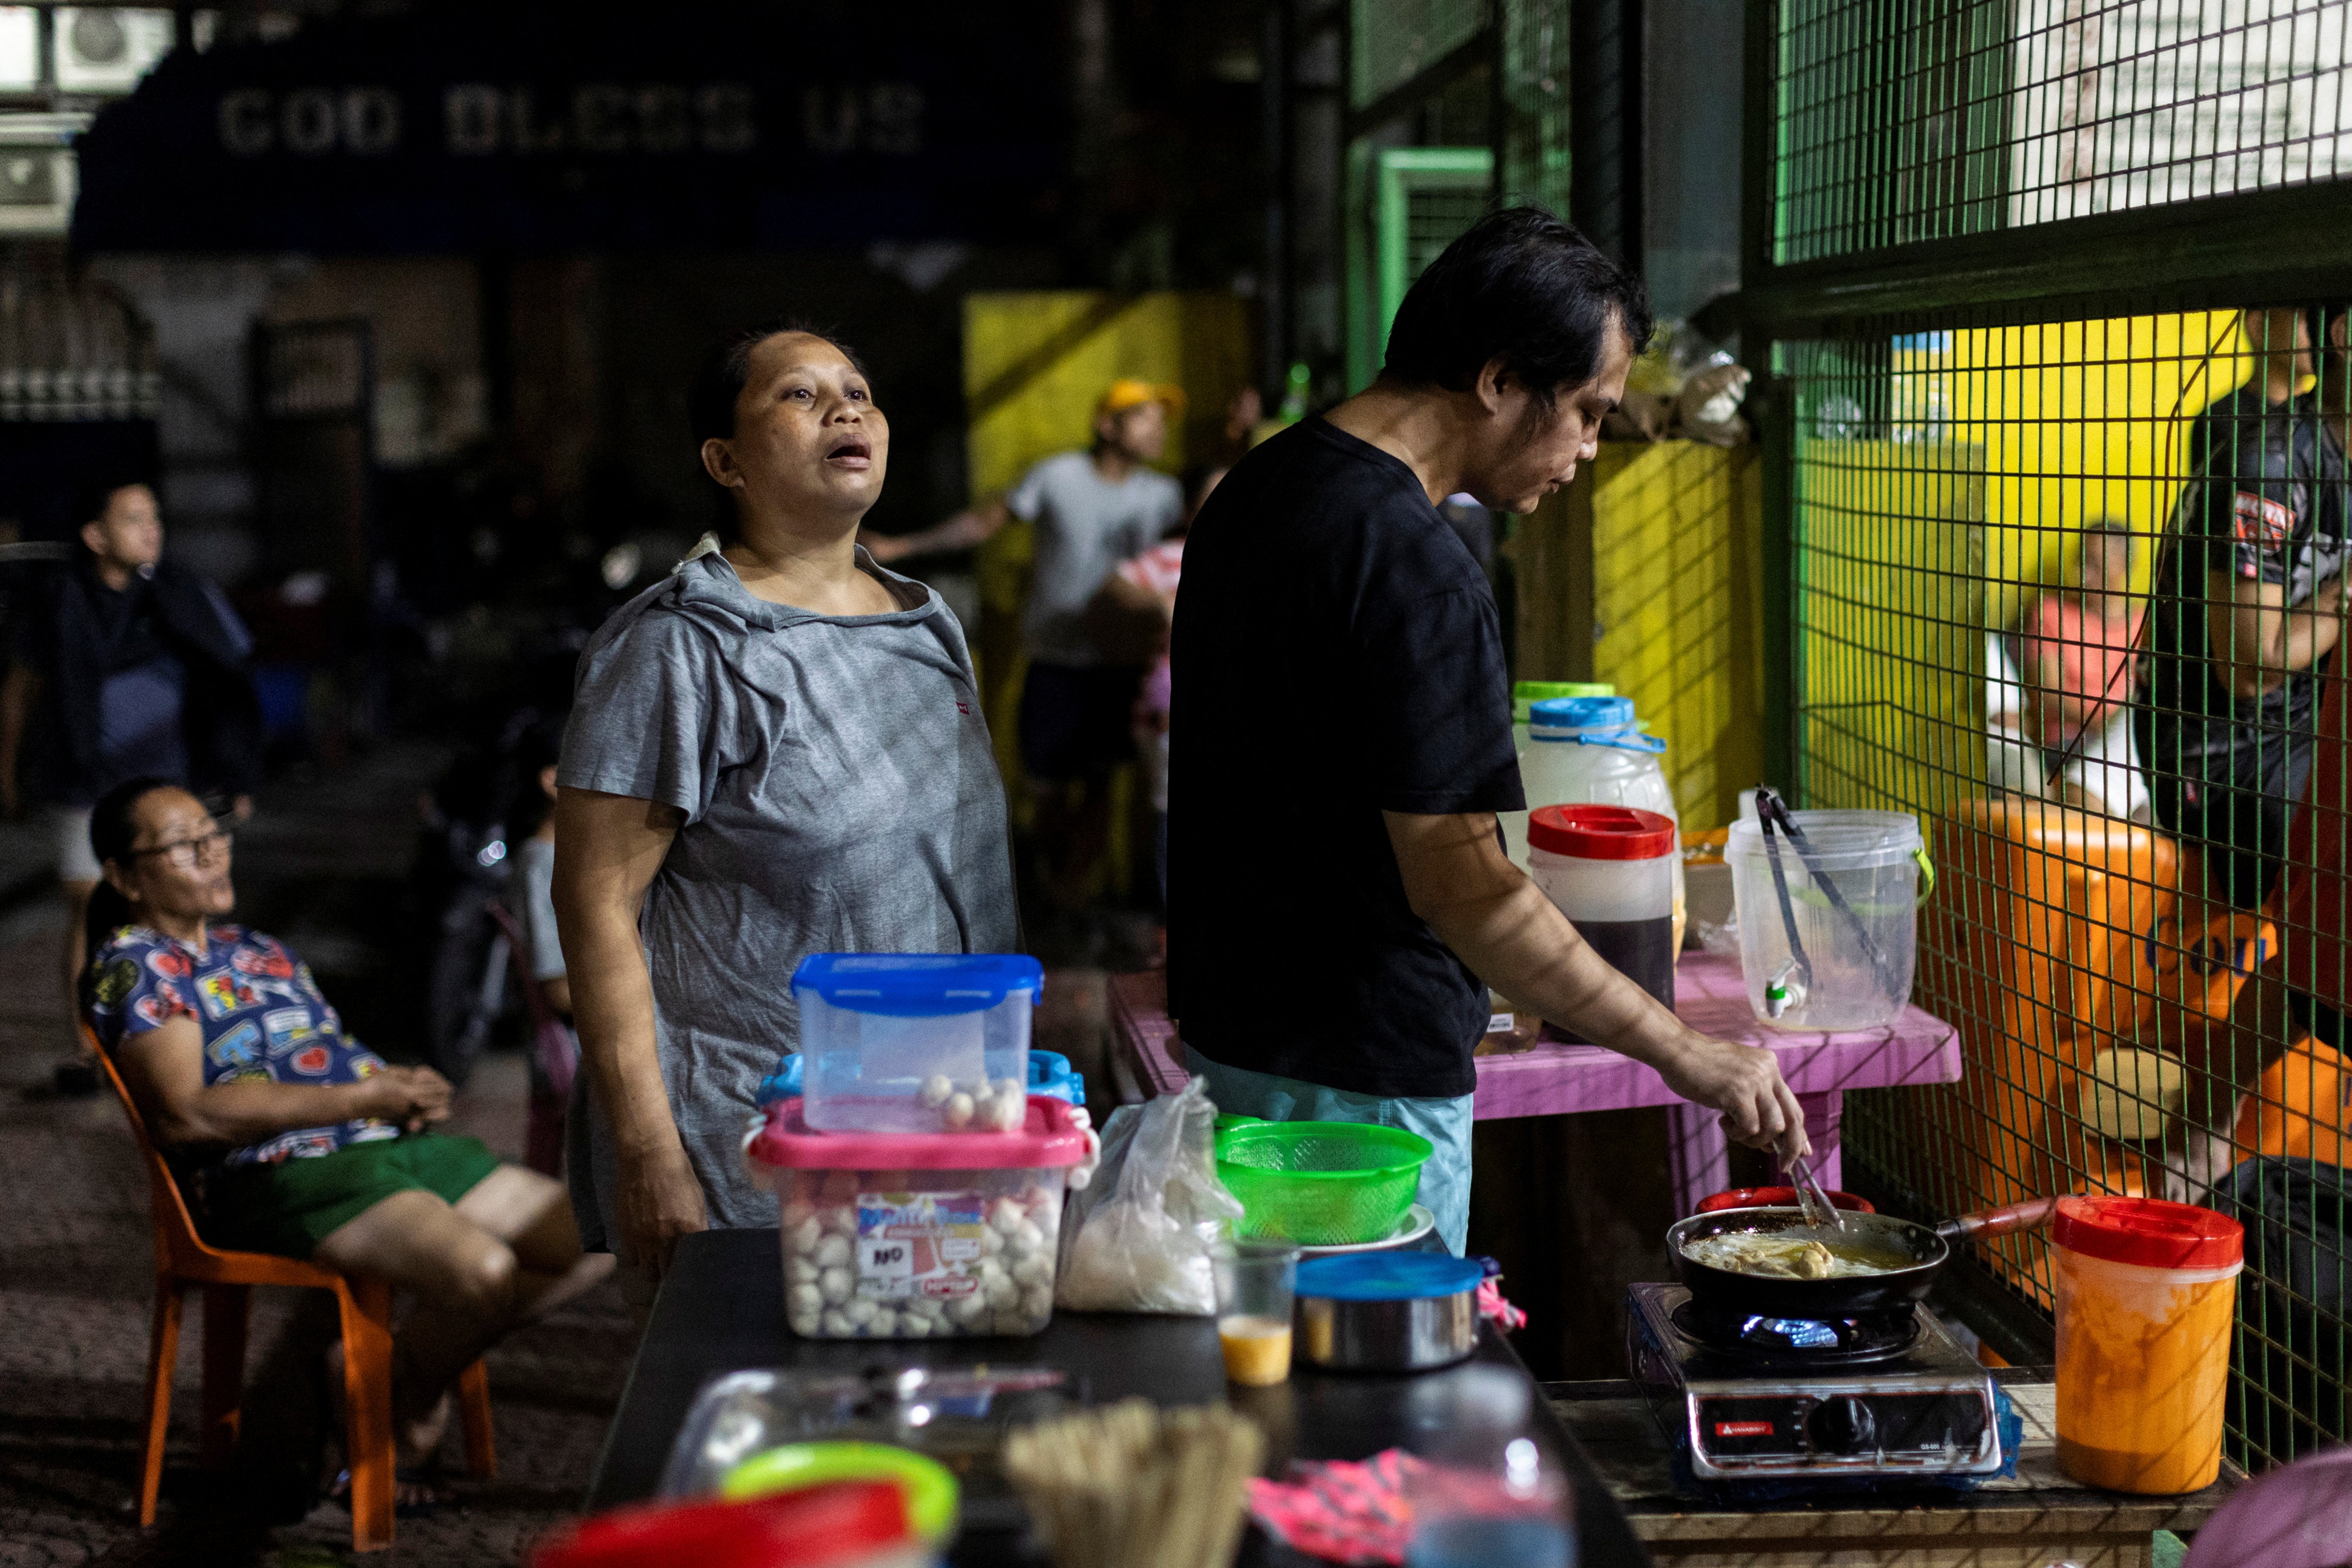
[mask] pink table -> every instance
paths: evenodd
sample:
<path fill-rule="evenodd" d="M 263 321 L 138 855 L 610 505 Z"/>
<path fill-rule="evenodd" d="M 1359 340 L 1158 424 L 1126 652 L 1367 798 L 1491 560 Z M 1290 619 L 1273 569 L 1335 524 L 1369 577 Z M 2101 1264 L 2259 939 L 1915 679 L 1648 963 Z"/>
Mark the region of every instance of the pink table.
<path fill-rule="evenodd" d="M 1752 1016 L 1738 961 L 1688 952 L 1676 969 L 1676 1013 L 1691 1028 L 1716 1037 L 1772 1049 L 1803 1109 L 1823 1184 L 1835 1187 L 1843 1178 L 1839 1131 L 1844 1091 L 1958 1080 L 1962 1071 L 1959 1040 L 1953 1026 L 1913 1005 L 1883 1028 L 1834 1034 L 1768 1029 Z M 1728 1145 L 1716 1115 L 1679 1100 L 1653 1069 L 1595 1046 L 1541 1045 L 1524 1054 L 1477 1058 L 1475 1115 L 1481 1120 L 1657 1106 L 1668 1107 L 1674 1174 L 1682 1213 L 1728 1184 Z M 1176 1029 L 1167 1015 L 1163 973 L 1146 972 L 1110 978 L 1110 1000 L 1115 1038 L 1113 1074 L 1121 1099 L 1141 1099 L 1180 1089 L 1186 1080 Z"/>

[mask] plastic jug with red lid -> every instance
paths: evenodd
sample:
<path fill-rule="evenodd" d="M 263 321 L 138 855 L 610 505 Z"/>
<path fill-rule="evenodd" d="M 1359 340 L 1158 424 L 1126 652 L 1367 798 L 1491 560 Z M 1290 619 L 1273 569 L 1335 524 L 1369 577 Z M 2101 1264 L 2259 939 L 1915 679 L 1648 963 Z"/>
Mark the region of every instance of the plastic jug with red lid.
<path fill-rule="evenodd" d="M 2237 1222 L 2206 1208 L 2145 1197 L 2072 1196 L 2060 1201 L 2052 1230 L 2057 1289 L 2056 1408 L 2059 1465 L 2068 1476 L 2085 1484 L 2135 1493 L 2175 1494 L 2200 1489 L 2218 1479 L 2238 1276 L 2243 1266 L 2243 1229 Z"/>

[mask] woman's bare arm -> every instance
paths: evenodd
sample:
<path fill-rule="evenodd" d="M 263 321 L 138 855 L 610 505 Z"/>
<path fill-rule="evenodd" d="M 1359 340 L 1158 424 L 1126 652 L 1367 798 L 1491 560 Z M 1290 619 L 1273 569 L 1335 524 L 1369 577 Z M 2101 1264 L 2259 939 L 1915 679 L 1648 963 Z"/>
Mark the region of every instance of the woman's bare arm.
<path fill-rule="evenodd" d="M 308 1085 L 262 1081 L 227 1082 L 206 1087 L 203 1076 L 204 1037 L 195 1019 L 181 1016 L 152 1030 L 127 1037 L 114 1053 L 152 1135 L 161 1146 L 174 1149 L 254 1144 L 286 1131 L 370 1118 L 398 1121 L 413 1129 L 447 1117 L 450 1086 L 430 1068 L 393 1068 L 360 1082 L 338 1085 Z"/>
<path fill-rule="evenodd" d="M 552 890 L 575 1023 L 593 1092 L 611 1121 L 616 1143 L 618 1249 L 624 1260 L 657 1275 L 665 1268 L 677 1237 L 706 1228 L 705 1199 L 685 1153 L 669 1105 L 656 1050 L 652 984 L 637 931 L 645 896 L 684 820 L 677 809 L 633 797 L 561 787 L 554 812 L 556 847 Z"/>

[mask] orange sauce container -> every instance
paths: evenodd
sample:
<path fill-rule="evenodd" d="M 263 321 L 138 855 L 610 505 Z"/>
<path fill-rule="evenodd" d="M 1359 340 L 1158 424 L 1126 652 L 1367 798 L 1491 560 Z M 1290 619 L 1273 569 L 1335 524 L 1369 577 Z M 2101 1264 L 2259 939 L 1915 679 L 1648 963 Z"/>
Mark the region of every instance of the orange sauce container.
<path fill-rule="evenodd" d="M 2238 1223 L 2205 1208 L 2144 1197 L 2074 1196 L 2060 1201 L 2053 1229 L 2057 1295 L 2056 1405 L 2059 1467 L 2083 1484 L 2135 1493 L 2174 1494 L 2198 1490 L 2218 1479 L 2238 1276 L 2243 1266 L 2243 1231 Z"/>

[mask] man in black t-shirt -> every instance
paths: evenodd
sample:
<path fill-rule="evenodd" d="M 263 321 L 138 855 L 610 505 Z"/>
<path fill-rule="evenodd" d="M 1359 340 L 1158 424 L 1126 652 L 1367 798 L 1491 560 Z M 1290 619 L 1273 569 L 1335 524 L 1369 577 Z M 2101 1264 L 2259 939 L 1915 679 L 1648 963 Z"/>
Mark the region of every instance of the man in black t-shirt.
<path fill-rule="evenodd" d="M 2346 454 L 2313 395 L 2295 397 L 2213 433 L 2204 469 L 2184 489 L 2158 572 L 2150 626 L 2150 682 L 2136 715 L 2158 826 L 2204 852 L 2206 890 L 2244 909 L 2259 908 L 2275 880 L 2294 809 L 2308 775 L 2319 679 L 2342 630 L 2352 537 Z"/>
<path fill-rule="evenodd" d="M 1488 984 L 1580 1035 L 1655 1067 L 1676 1093 L 1719 1110 L 1740 1142 L 1807 1153 L 1801 1114 L 1770 1053 L 1704 1038 L 1592 952 L 1548 898 L 1504 857 L 1496 813 L 1522 808 L 1498 613 L 1484 573 L 1434 502 L 1462 491 L 1493 510 L 1525 513 L 1574 477 L 1651 329 L 1639 282 L 1548 214 L 1520 207 L 1485 217 L 1430 266 L 1399 307 L 1380 381 L 1329 413 L 1276 436 L 1240 459 L 1202 509 L 1189 538 L 1174 625 L 1169 867 L 1171 1000 L 1192 1066 L 1223 1110 L 1281 1119 L 1376 1121 L 1416 1130 L 1436 1145 L 1419 1194 L 1457 1253 L 1467 1225 L 1473 1049 L 1488 1020 Z"/>

